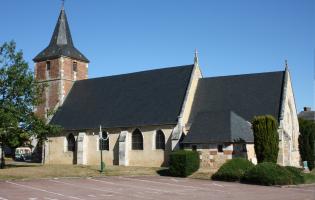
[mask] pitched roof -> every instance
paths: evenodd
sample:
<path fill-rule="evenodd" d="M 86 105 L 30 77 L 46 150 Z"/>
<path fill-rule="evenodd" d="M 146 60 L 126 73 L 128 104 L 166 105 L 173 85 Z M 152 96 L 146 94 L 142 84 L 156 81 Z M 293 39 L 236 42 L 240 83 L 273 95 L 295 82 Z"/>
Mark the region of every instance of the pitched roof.
<path fill-rule="evenodd" d="M 66 14 L 64 9 L 61 10 L 61 11 L 56 25 L 49 45 L 33 59 L 34 62 L 38 62 L 57 58 L 62 56 L 69 57 L 86 62 L 90 62 L 89 61 L 80 51 L 75 48 L 72 39 L 70 30 L 67 19 Z"/>
<path fill-rule="evenodd" d="M 300 118 L 307 120 L 315 121 L 315 111 L 303 111 L 299 113 L 298 116 Z"/>
<path fill-rule="evenodd" d="M 252 125 L 232 111 L 224 110 L 226 111 L 201 112 L 199 112 L 195 118 L 193 123 L 190 129 L 191 134 L 187 134 L 182 143 L 210 143 L 231 142 L 244 141 L 249 142 L 253 142 L 253 134 L 250 126 Z"/>
<path fill-rule="evenodd" d="M 83 80 L 75 82 L 62 107 L 58 109 L 51 122 L 53 124 L 57 124 L 66 129 L 85 129 L 96 128 L 100 126 L 109 128 L 116 127 L 135 127 L 151 125 L 172 124 L 176 124 L 186 93 L 193 67 L 193 65 L 183 66 L 153 70 L 92 79 Z"/>
<path fill-rule="evenodd" d="M 232 111 L 245 120 L 250 122 L 254 116 L 261 115 L 271 115 L 278 119 L 279 119 L 283 85 L 284 71 L 280 71 L 278 72 L 272 72 L 240 75 L 206 78 L 200 79 L 198 85 L 189 121 L 189 122 L 193 128 L 195 122 L 199 124 L 198 114 L 202 112 L 213 112 L 217 113 L 228 110 L 228 111 Z M 222 130 L 225 130 L 225 126 L 229 126 L 230 121 L 226 121 L 219 124 Z M 210 120 L 208 125 L 204 125 L 206 128 L 214 126 L 212 123 L 218 123 L 217 120 Z M 211 139 L 212 130 L 210 128 L 205 130 Z M 200 134 L 198 132 L 194 133 L 192 128 L 188 134 Z M 192 142 L 187 139 L 185 142 Z M 222 139 L 225 139 L 224 135 L 222 135 Z"/>

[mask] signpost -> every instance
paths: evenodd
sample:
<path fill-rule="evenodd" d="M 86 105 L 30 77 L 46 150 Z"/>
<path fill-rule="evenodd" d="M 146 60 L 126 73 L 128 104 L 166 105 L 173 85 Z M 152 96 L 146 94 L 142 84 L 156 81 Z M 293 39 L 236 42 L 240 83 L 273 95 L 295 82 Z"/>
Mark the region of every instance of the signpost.
<path fill-rule="evenodd" d="M 103 137 L 103 134 L 102 129 L 100 124 L 99 137 L 99 147 L 101 160 L 100 163 L 100 173 L 103 173 L 104 172 L 105 164 L 103 161 L 103 155 L 102 151 L 105 149 L 103 149 L 104 147 L 103 142 L 104 142 L 108 140 L 108 134 L 106 134 L 106 138 Z"/>

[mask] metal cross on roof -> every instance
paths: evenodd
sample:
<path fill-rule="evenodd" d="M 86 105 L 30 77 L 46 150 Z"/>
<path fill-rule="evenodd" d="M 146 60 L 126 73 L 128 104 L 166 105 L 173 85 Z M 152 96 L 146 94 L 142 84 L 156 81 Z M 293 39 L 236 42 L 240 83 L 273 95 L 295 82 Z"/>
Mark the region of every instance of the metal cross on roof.
<path fill-rule="evenodd" d="M 289 61 L 285 60 L 285 68 L 287 71 L 288 67 L 288 62 Z"/>
<path fill-rule="evenodd" d="M 61 0 L 62 2 L 62 9 L 64 9 L 65 0 Z"/>
<path fill-rule="evenodd" d="M 194 63 L 195 65 L 199 65 L 199 61 L 197 48 L 196 50 L 195 48 L 194 57 Z"/>

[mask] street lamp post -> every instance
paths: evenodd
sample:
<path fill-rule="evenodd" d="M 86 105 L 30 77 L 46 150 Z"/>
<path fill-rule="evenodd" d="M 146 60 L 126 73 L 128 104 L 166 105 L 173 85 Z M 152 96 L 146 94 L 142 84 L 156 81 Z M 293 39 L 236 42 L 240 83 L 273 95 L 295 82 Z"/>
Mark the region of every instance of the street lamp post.
<path fill-rule="evenodd" d="M 101 126 L 100 124 L 99 137 L 99 143 L 100 155 L 101 159 L 100 164 L 100 173 L 103 173 L 104 172 L 105 164 L 103 161 L 103 152 L 102 154 L 103 148 L 103 142 L 108 140 L 108 135 L 107 133 L 106 138 L 103 138 L 103 135 Z"/>

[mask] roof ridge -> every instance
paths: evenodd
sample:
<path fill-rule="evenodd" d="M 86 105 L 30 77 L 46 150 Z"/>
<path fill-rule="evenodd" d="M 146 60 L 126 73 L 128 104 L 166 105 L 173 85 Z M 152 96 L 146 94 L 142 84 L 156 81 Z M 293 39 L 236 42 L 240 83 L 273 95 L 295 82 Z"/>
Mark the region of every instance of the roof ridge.
<path fill-rule="evenodd" d="M 75 82 L 80 82 L 84 81 L 100 79 L 105 78 L 113 78 L 118 77 L 122 76 L 121 77 L 129 75 L 142 73 L 149 72 L 159 71 L 172 69 L 181 68 L 192 67 L 195 65 L 191 64 L 189 65 L 183 65 L 168 67 L 152 69 L 145 70 L 133 72 L 130 72 L 122 74 L 118 74 L 106 76 L 90 78 L 88 79 L 78 80 Z"/>
<path fill-rule="evenodd" d="M 283 73 L 286 71 L 283 70 L 279 71 L 275 71 L 263 72 L 251 73 L 243 74 L 227 75 L 208 77 L 204 77 L 200 79 L 213 79 L 220 78 L 235 77 L 251 76 L 258 75 L 268 74 L 277 73 L 281 73 L 279 72 Z"/>

